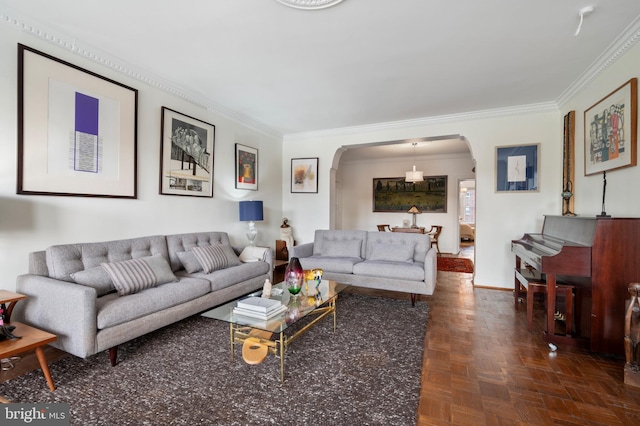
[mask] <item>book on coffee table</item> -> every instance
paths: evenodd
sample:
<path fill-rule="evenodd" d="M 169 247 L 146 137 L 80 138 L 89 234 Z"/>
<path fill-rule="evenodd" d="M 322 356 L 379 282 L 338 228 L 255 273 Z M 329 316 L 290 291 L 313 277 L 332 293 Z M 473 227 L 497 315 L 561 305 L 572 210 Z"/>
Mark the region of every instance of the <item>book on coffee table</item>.
<path fill-rule="evenodd" d="M 266 314 L 278 309 L 283 306 L 281 302 L 277 300 L 260 297 L 248 297 L 243 299 L 242 299 L 237 302 L 237 307 L 246 310 L 254 311 L 259 313 Z"/>
<path fill-rule="evenodd" d="M 237 305 L 233 310 L 233 314 L 245 316 L 258 319 L 267 320 L 276 316 L 286 311 L 287 307 L 279 302 L 280 307 L 273 309 L 268 312 L 260 312 L 253 310 L 249 309 L 245 309 Z"/>

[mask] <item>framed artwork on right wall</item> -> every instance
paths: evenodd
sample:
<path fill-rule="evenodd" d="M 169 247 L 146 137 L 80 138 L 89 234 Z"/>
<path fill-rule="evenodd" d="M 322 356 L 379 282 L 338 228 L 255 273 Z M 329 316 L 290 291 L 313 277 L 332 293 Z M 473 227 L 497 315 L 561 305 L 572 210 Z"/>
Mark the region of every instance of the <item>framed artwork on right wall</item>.
<path fill-rule="evenodd" d="M 635 166 L 637 162 L 637 79 L 633 78 L 593 105 L 584 112 L 584 175 L 586 176 L 630 166 Z"/>

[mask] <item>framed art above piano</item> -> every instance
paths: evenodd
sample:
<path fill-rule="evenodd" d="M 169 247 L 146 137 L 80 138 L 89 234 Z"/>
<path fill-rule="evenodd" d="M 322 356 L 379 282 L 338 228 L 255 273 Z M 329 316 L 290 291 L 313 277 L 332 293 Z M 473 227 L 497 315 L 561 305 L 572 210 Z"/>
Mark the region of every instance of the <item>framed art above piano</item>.
<path fill-rule="evenodd" d="M 628 81 L 592 106 L 584 112 L 584 150 L 585 154 L 584 163 L 585 167 L 584 172 L 585 176 L 625 167 L 637 165 L 637 79 L 633 78 Z"/>

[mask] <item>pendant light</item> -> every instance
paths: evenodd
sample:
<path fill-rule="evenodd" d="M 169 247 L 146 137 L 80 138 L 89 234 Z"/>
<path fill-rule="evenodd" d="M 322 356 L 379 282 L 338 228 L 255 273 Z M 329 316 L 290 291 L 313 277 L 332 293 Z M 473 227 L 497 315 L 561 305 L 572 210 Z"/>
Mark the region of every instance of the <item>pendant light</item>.
<path fill-rule="evenodd" d="M 417 182 L 421 182 L 424 180 L 422 171 L 416 171 L 415 159 L 415 155 L 416 147 L 417 143 L 415 142 L 413 143 L 412 143 L 414 151 L 414 163 L 412 171 L 410 171 L 406 172 L 406 176 L 405 181 L 413 183 Z"/>

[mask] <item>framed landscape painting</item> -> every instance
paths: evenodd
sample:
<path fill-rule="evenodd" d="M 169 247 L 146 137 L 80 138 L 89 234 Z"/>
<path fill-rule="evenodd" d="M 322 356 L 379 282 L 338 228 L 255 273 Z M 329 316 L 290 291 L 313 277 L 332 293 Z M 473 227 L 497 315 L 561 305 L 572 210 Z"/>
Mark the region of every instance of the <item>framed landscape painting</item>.
<path fill-rule="evenodd" d="M 137 198 L 137 90 L 23 45 L 18 44 L 18 165 L 17 194 L 133 198 Z"/>
<path fill-rule="evenodd" d="M 415 204 L 422 213 L 447 213 L 447 175 L 444 176 L 430 176 L 424 177 L 424 181 L 412 183 L 406 182 L 404 177 L 380 178 L 373 178 L 373 212 L 401 212 L 405 213 Z"/>
<path fill-rule="evenodd" d="M 258 149 L 253 148 L 236 143 L 235 158 L 236 167 L 235 172 L 235 187 L 238 189 L 258 190 Z"/>
<path fill-rule="evenodd" d="M 585 111 L 584 116 L 584 137 L 585 167 L 584 172 L 585 176 L 607 171 L 637 165 L 637 79 L 633 78 Z"/>
<path fill-rule="evenodd" d="M 162 106 L 161 134 L 160 194 L 167 195 L 179 195 L 203 197 L 213 197 L 213 176 L 215 133 L 215 126 Z"/>

